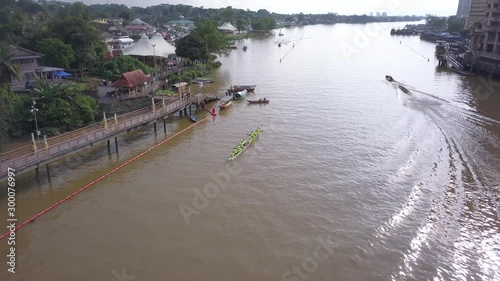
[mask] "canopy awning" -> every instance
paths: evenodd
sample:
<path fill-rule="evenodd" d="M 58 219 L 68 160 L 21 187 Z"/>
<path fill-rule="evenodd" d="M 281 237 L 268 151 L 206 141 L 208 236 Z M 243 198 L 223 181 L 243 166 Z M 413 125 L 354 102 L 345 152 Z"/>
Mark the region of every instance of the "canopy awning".
<path fill-rule="evenodd" d="M 68 77 L 73 75 L 62 70 L 58 70 L 60 71 L 56 71 L 52 73 L 53 76 L 60 77 Z"/>

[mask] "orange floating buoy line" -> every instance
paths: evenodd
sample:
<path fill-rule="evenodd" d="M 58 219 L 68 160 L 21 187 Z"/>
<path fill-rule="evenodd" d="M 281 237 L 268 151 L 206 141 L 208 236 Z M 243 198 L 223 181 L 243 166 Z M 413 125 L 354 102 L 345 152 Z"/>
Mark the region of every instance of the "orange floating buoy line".
<path fill-rule="evenodd" d="M 194 123 L 186 128 L 170 136 L 164 140 L 129 160 L 105 174 L 81 188 L 55 203 L 50 206 L 17 226 L 12 230 L 10 230 L 0 236 L 0 240 L 9 236 L 11 232 L 14 232 L 43 215 L 74 196 L 89 188 L 104 179 L 110 176 L 114 173 L 138 159 L 153 150 L 184 132 L 203 121 L 207 120 L 208 117 L 205 117 L 198 122 Z"/>

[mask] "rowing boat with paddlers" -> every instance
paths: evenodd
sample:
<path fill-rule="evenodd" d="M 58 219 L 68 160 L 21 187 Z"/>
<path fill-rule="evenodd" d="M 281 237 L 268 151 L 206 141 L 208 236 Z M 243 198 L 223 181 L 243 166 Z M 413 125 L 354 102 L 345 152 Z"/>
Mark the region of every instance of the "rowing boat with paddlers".
<path fill-rule="evenodd" d="M 242 141 L 235 149 L 234 148 L 229 159 L 229 161 L 231 161 L 238 157 L 240 155 L 255 141 L 262 131 L 260 128 L 257 128 L 257 129 L 253 131 L 249 134 L 250 136 L 251 137 L 247 140 Z"/>

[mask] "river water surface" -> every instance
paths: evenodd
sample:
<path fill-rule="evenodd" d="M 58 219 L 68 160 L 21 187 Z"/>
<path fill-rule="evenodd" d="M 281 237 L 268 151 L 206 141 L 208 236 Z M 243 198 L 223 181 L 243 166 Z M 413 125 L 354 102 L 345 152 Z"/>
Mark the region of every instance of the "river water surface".
<path fill-rule="evenodd" d="M 39 281 L 68 280 L 250 280 L 500 280 L 500 186 L 500 92 L 496 84 L 479 77 L 465 77 L 436 67 L 433 44 L 414 37 L 390 37 L 389 30 L 405 24 L 388 24 L 312 26 L 283 29 L 284 35 L 249 39 L 239 42 L 240 48 L 221 58 L 222 67 L 213 73 L 216 83 L 195 90 L 220 93 L 232 84 L 245 83 L 257 84 L 256 92 L 248 95 L 248 99 L 269 98 L 269 105 L 248 105 L 241 100 L 214 119 L 210 118 L 117 172 L 18 231 L 16 237 L 16 274 L 8 273 L 6 264 L 7 240 L 0 241 L 0 279 Z M 52 184 L 43 177 L 41 184 L 35 183 L 31 174 L 17 176 L 17 218 L 23 221 L 165 138 L 162 130 L 155 136 L 151 125 L 119 137 L 120 153 L 108 156 L 104 143 L 77 153 L 52 165 Z M 229 166 L 227 161 L 232 148 L 258 125 L 264 130 L 260 138 Z M 169 135 L 190 125 L 188 119 L 175 117 L 168 122 Z M 412 91 L 407 95 L 383 78 L 388 73 Z M 6 222 L 6 195 L 1 193 L 0 222 Z"/>

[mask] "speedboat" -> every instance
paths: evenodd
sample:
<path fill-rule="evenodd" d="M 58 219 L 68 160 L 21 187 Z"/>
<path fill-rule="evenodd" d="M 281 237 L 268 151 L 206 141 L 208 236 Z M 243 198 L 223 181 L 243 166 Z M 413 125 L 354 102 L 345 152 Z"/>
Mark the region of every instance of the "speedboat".
<path fill-rule="evenodd" d="M 242 99 L 246 96 L 247 92 L 246 88 L 245 90 L 239 91 L 234 93 L 233 96 L 234 100 Z"/>
<path fill-rule="evenodd" d="M 392 82 L 394 82 L 394 80 L 392 76 L 388 75 L 385 76 L 385 77 L 387 81 Z"/>

